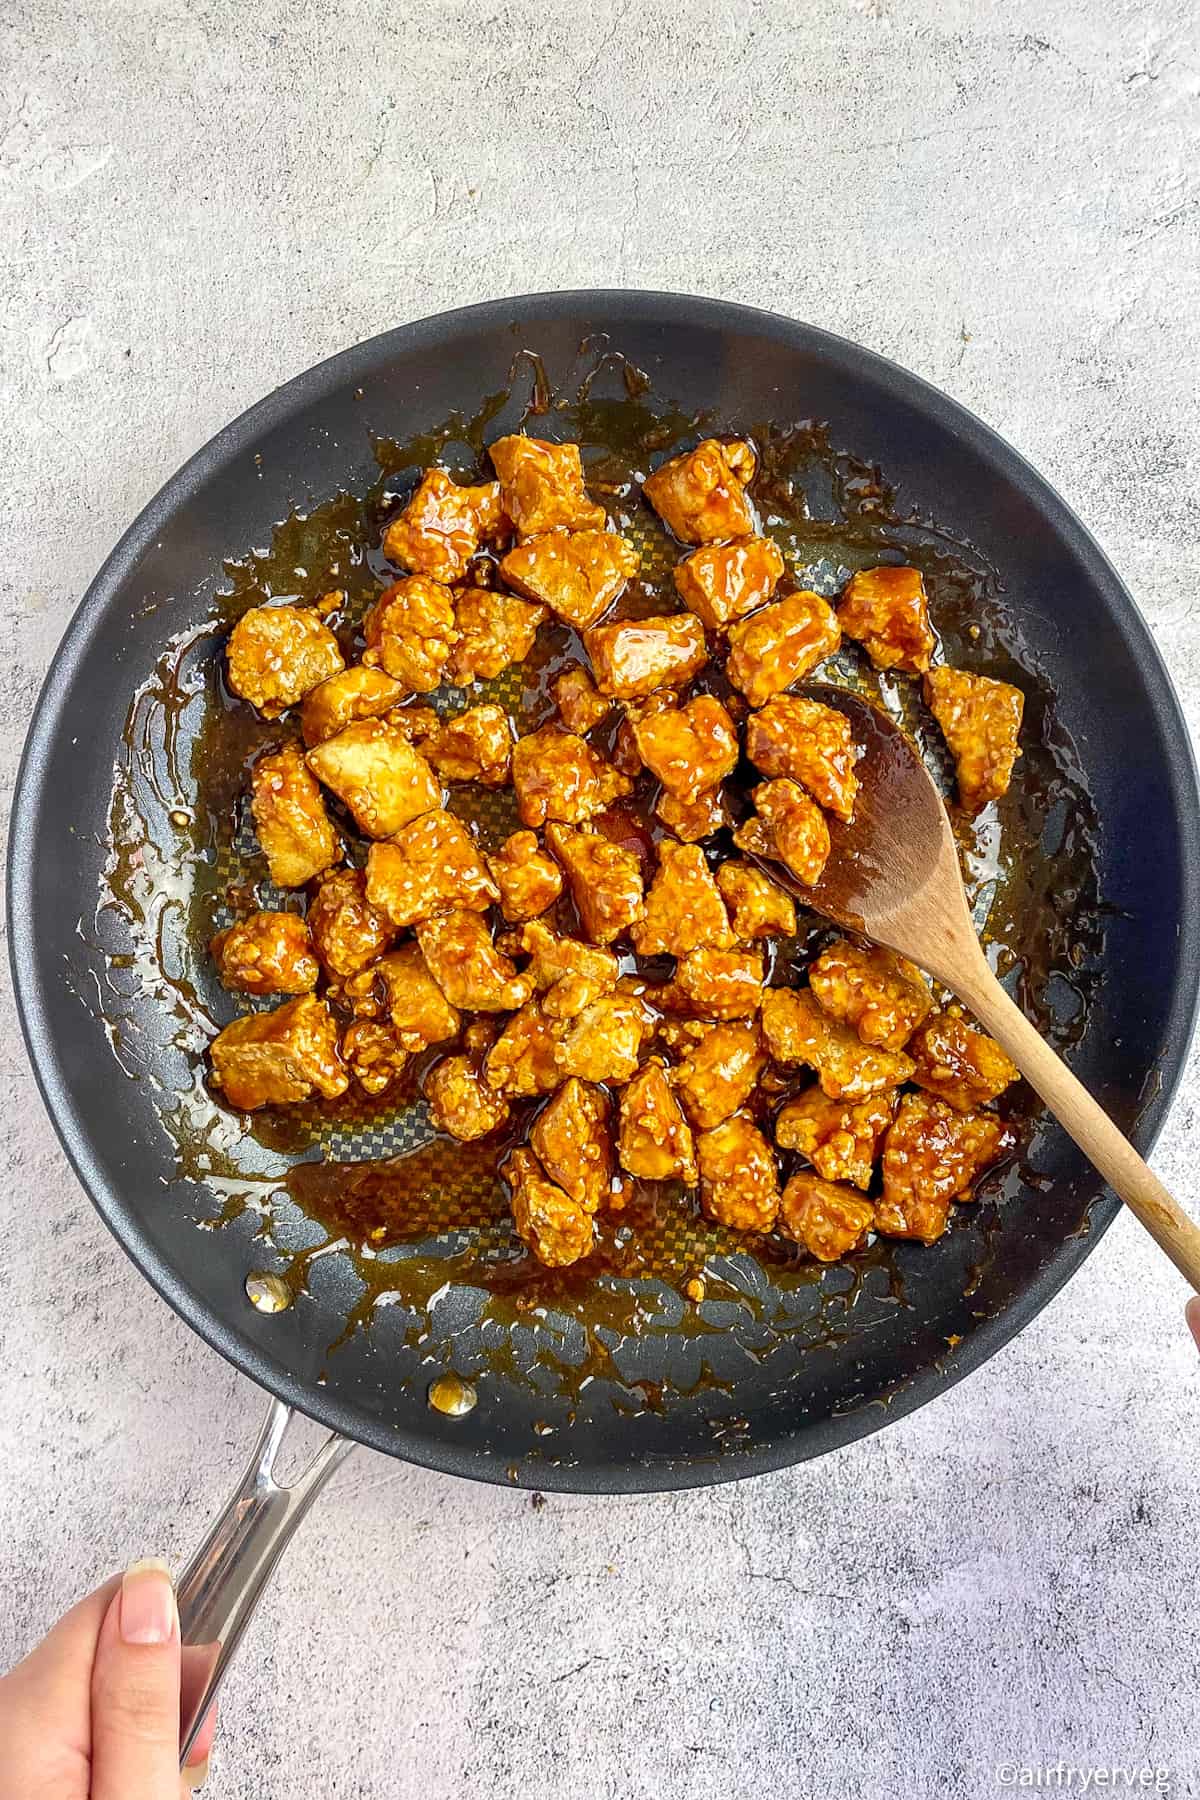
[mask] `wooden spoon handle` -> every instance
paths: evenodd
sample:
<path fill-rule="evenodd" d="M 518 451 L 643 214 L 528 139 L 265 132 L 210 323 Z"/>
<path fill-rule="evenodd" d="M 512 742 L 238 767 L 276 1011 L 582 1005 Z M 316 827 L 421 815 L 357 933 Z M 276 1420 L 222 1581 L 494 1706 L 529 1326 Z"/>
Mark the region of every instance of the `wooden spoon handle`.
<path fill-rule="evenodd" d="M 1200 1231 L 1099 1105 L 1025 1017 L 981 958 L 967 979 L 954 985 L 985 1027 L 1003 1047 L 1038 1094 L 1121 1199 L 1125 1202 L 1196 1292 L 1200 1292 Z"/>

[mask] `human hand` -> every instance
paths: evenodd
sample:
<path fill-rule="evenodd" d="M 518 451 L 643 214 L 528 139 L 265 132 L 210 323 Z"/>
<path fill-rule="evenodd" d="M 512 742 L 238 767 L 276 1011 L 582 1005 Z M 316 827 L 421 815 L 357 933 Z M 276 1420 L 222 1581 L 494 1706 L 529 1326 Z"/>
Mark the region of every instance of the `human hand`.
<path fill-rule="evenodd" d="M 1200 1347 L 1200 1296 L 1193 1296 L 1187 1303 L 1185 1310 L 1185 1317 L 1199 1349 Z"/>
<path fill-rule="evenodd" d="M 186 1688 L 190 1662 L 208 1662 L 207 1651 L 181 1652 L 179 1619 L 169 1573 L 160 1562 L 137 1563 L 77 1604 L 0 1683 L 0 1800 L 179 1800 L 203 1781 L 215 1726 L 215 1713 L 205 1721 L 190 1752 L 186 1771 L 179 1773 L 181 1682 Z"/>

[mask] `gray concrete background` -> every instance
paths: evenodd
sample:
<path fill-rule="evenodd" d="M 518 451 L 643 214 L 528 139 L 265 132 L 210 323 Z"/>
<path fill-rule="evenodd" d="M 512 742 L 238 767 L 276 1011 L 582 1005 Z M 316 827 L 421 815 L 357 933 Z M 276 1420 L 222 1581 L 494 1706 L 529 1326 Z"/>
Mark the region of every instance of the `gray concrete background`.
<path fill-rule="evenodd" d="M 79 595 L 118 533 L 177 464 L 245 405 L 314 361 L 385 326 L 463 302 L 538 288 L 628 284 L 714 293 L 794 313 L 895 357 L 972 406 L 1031 458 L 1099 534 L 1150 619 L 1194 725 L 1200 722 L 1200 561 L 1196 524 L 1200 60 L 1188 1 L 784 0 L 511 0 L 326 0 L 97 0 L 0 3 L 0 623 L 0 781 L 6 802 L 36 686 Z M 357 1454 L 294 1547 L 230 1682 L 211 1790 L 232 1800 L 293 1796 L 725 1797 L 992 1793 L 996 1763 L 1160 1764 L 1194 1794 L 1198 1376 L 1177 1281 L 1131 1222 L 1120 1221 L 1068 1291 L 985 1371 L 914 1418 L 819 1465 L 715 1492 L 635 1500 L 551 1499 L 547 1506 Z M 6 994 L 0 1026 L 0 1663 L 11 1659 L 80 1589 L 132 1556 L 186 1554 L 245 1453 L 262 1400 L 160 1305 L 109 1240 L 65 1166 L 38 1102 Z M 1155 1157 L 1163 1176 L 1195 1201 L 1196 1065 Z"/>

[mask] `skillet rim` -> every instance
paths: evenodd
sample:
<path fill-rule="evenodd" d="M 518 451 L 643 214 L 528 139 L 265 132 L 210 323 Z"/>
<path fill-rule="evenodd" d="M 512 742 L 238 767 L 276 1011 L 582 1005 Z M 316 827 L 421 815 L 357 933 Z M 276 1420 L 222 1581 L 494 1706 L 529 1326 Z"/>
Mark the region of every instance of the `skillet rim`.
<path fill-rule="evenodd" d="M 456 331 L 597 314 L 592 323 L 619 331 L 621 310 L 649 313 L 654 323 L 773 337 L 843 368 L 851 381 L 867 372 L 878 387 L 918 410 L 1001 472 L 1077 559 L 1141 673 L 1148 705 L 1164 727 L 1164 785 L 1179 838 L 1182 897 L 1200 886 L 1200 791 L 1195 754 L 1174 684 L 1147 624 L 1113 565 L 1070 505 L 1004 438 L 958 402 L 903 367 L 847 339 L 775 312 L 724 300 L 641 289 L 578 289 L 512 296 L 441 312 L 389 329 L 315 364 L 246 409 L 181 465 L 140 512 L 102 564 L 68 623 L 40 688 L 14 785 L 7 860 L 9 960 L 19 1021 L 39 1093 L 70 1165 L 105 1224 L 155 1291 L 204 1342 L 262 1388 L 316 1421 L 370 1448 L 446 1474 L 512 1486 L 507 1467 L 452 1440 L 394 1428 L 276 1364 L 222 1315 L 196 1299 L 189 1285 L 166 1265 L 99 1166 L 67 1088 L 39 984 L 30 921 L 38 819 L 45 800 L 45 763 L 64 723 L 62 708 L 96 629 L 140 557 L 175 511 L 223 465 L 246 451 L 258 433 L 370 373 L 389 356 L 441 342 Z M 1089 1231 L 1065 1240 L 1015 1301 L 979 1324 L 958 1348 L 887 1394 L 886 1416 L 871 1403 L 815 1421 L 802 1421 L 749 1452 L 628 1464 L 557 1467 L 531 1458 L 515 1466 L 516 1486 L 548 1491 L 634 1493 L 702 1487 L 789 1467 L 854 1442 L 939 1396 L 987 1361 L 1033 1319 L 1080 1267 L 1121 1208 L 1112 1191 L 1104 1187 L 1089 1209 Z M 1184 904 L 1177 957 L 1179 968 L 1157 1065 L 1160 1084 L 1129 1135 L 1144 1155 L 1152 1148 L 1179 1085 L 1200 1007 L 1200 913 Z"/>

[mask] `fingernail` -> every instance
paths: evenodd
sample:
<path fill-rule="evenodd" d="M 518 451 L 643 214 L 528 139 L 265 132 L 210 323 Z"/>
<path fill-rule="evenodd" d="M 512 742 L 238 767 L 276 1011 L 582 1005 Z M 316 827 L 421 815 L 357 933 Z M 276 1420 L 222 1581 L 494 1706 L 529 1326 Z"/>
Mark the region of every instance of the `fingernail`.
<path fill-rule="evenodd" d="M 201 1787 L 208 1777 L 209 1769 L 209 1760 L 207 1756 L 200 1764 L 185 1767 L 182 1774 L 185 1785 L 193 1792 Z"/>
<path fill-rule="evenodd" d="M 127 1644 L 147 1646 L 167 1644 L 178 1632 L 178 1616 L 174 1591 L 167 1565 L 156 1559 L 148 1559 L 132 1564 L 123 1577 L 119 1618 L 121 1639 Z"/>

